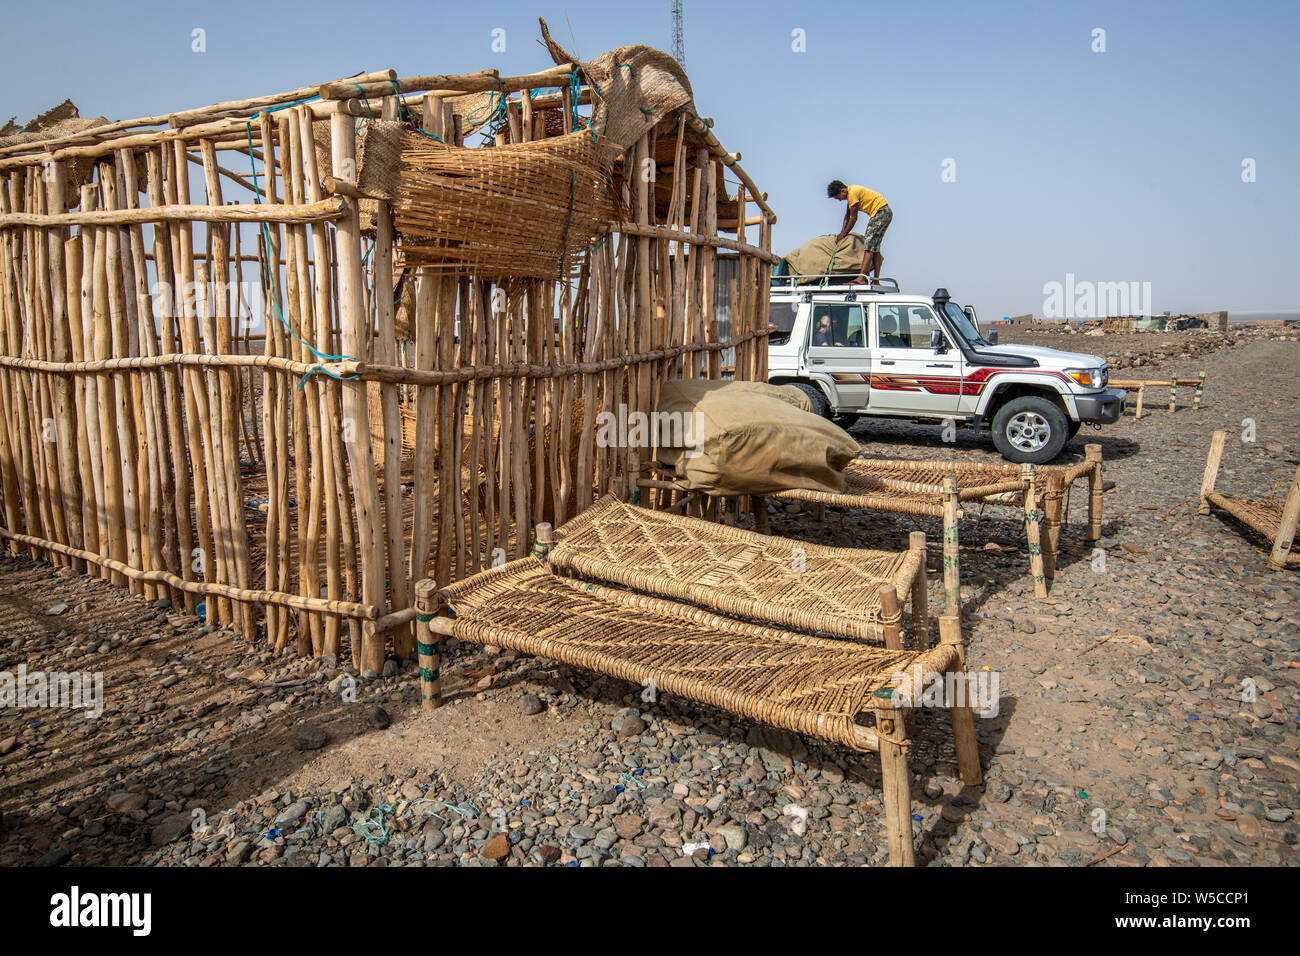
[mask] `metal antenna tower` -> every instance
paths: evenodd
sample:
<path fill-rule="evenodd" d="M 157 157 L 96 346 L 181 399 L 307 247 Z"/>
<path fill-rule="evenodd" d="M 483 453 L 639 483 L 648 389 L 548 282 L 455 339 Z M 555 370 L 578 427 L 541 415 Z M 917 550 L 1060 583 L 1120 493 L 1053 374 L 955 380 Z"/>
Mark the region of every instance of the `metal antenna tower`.
<path fill-rule="evenodd" d="M 685 59 L 682 14 L 682 0 L 672 0 L 672 55 L 683 68 L 685 65 Z"/>

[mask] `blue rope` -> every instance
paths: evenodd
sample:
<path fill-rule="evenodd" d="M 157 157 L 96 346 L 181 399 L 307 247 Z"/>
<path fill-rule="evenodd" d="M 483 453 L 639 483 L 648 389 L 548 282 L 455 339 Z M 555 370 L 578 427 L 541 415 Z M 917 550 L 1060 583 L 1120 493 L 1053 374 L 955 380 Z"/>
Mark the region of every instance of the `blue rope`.
<path fill-rule="evenodd" d="M 278 275 L 270 275 L 270 282 L 272 295 L 271 299 L 277 318 L 294 339 L 303 345 L 317 358 L 327 362 L 351 360 L 354 356 L 342 355 L 329 355 L 321 352 L 300 336 L 288 322 L 282 311 L 278 283 Z M 309 98 L 255 113 L 246 120 L 246 132 L 254 189 L 255 204 L 262 205 L 261 193 L 258 184 L 251 132 L 251 120 L 263 112 L 272 112 L 317 98 L 314 96 Z M 341 376 L 320 365 L 313 365 L 300 379 L 297 385 L 297 390 L 302 390 L 306 382 L 316 371 L 320 371 L 330 377 L 340 381 L 345 381 L 357 378 L 359 376 Z M 267 225 L 264 221 L 260 226 L 268 253 L 272 247 L 271 235 Z"/>

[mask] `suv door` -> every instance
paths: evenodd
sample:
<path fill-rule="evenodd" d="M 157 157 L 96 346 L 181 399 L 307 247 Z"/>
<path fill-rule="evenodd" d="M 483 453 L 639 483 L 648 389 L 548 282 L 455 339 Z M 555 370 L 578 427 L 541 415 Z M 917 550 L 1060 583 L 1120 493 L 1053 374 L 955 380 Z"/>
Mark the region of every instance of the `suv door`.
<path fill-rule="evenodd" d="M 834 302 L 813 300 L 807 355 L 808 371 L 829 375 L 833 380 L 837 397 L 834 409 L 841 411 L 864 409 L 869 403 L 870 354 L 866 325 L 867 309 L 860 303 L 845 303 L 841 300 Z"/>
<path fill-rule="evenodd" d="M 870 379 L 870 403 L 873 411 L 942 416 L 957 413 L 962 377 L 962 353 L 952 344 L 951 337 L 929 305 L 882 303 L 874 303 L 876 340 Z M 943 336 L 943 346 L 939 351 L 931 348 L 931 337 L 936 330 Z"/>

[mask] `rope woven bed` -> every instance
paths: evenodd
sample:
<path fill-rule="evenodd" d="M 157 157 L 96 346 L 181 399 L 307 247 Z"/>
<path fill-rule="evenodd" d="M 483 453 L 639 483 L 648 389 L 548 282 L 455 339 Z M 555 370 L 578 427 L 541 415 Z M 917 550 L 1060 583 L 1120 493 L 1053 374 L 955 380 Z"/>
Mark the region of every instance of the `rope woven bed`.
<path fill-rule="evenodd" d="M 1084 461 L 1071 465 L 1044 465 L 1028 467 L 1007 463 L 854 459 L 845 469 L 845 490 L 839 494 L 791 488 L 777 493 L 772 497 L 806 501 L 821 506 L 869 509 L 921 516 L 944 517 L 943 478 L 956 477 L 959 502 L 1019 507 L 1026 512 L 1026 535 L 1037 596 L 1047 597 L 1046 583 L 1055 574 L 1063 507 L 1075 481 L 1086 476 L 1089 484 L 1087 539 L 1091 542 L 1100 537 L 1102 514 L 1102 460 L 1100 446 L 1088 444 Z M 1041 561 L 1041 572 L 1032 567 Z"/>
<path fill-rule="evenodd" d="M 550 562 L 565 573 L 609 582 L 780 626 L 875 642 L 884 641 L 884 625 L 898 623 L 897 611 L 888 621 L 882 611 L 880 588 L 891 584 L 899 595 L 907 596 L 918 573 L 925 574 L 921 551 L 888 552 L 828 547 L 773 537 L 694 518 L 641 508 L 610 495 L 556 531 L 557 543 L 550 549 Z"/>
<path fill-rule="evenodd" d="M 536 655 L 633 682 L 789 731 L 879 755 L 890 863 L 905 866 L 914 863 L 910 773 L 906 762 L 914 710 L 932 679 L 957 687 L 940 675 L 965 672 L 965 647 L 958 614 L 941 616 L 937 647 L 902 650 L 893 581 L 912 583 L 914 634 L 925 635 L 925 540 L 918 531 L 903 554 L 817 547 L 647 511 L 611 495 L 567 524 L 553 547 L 550 525 L 540 524 L 533 555 L 475 575 L 438 591 L 427 578 L 416 585 L 418 619 L 431 634 Z M 971 701 L 960 695 L 946 703 L 962 782 L 977 786 L 982 779 Z M 861 633 L 872 629 L 850 626 L 853 611 L 875 614 L 886 631 L 886 648 L 789 630 L 765 622 L 789 620 Z M 418 640 L 422 707 L 431 710 L 441 705 L 441 651 L 436 641 Z M 832 595 L 833 611 L 815 611 L 813 597 L 834 582 L 858 592 L 855 598 Z M 575 566 L 616 579 L 625 586 L 567 576 L 560 568 Z M 806 548 L 802 584 L 793 580 L 795 548 Z M 758 620 L 742 620 L 714 612 L 716 607 L 735 609 Z M 855 572 L 847 566 L 855 555 L 863 566 Z M 708 606 L 674 599 L 695 598 Z"/>
<path fill-rule="evenodd" d="M 1287 566 L 1300 566 L 1300 553 L 1291 553 L 1300 512 L 1300 467 L 1296 472 L 1286 499 L 1260 499 L 1239 497 L 1225 494 L 1214 490 L 1223 450 L 1226 433 L 1222 430 L 1214 432 L 1202 482 L 1199 513 L 1207 516 L 1213 506 L 1221 509 L 1268 540 L 1272 545 L 1268 566 L 1273 570 L 1281 570 Z"/>
<path fill-rule="evenodd" d="M 438 592 L 452 613 L 450 634 L 458 639 L 537 655 L 637 683 L 652 681 L 661 692 L 681 696 L 775 726 L 860 750 L 871 750 L 870 734 L 854 720 L 859 713 L 871 711 L 873 693 L 919 662 L 923 672 L 943 673 L 956 665 L 957 649 L 945 644 L 924 652 L 897 651 L 795 633 L 731 619 L 691 606 L 558 575 L 531 556 L 476 575 Z"/>

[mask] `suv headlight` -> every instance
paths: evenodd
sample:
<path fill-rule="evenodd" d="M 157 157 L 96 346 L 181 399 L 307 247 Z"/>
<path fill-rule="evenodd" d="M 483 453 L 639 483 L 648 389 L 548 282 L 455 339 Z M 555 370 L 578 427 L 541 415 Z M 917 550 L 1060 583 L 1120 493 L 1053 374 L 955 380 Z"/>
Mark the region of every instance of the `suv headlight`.
<path fill-rule="evenodd" d="M 1078 384 L 1084 387 L 1091 388 L 1101 387 L 1103 379 L 1103 369 L 1075 369 L 1065 369 L 1065 374 Z"/>

